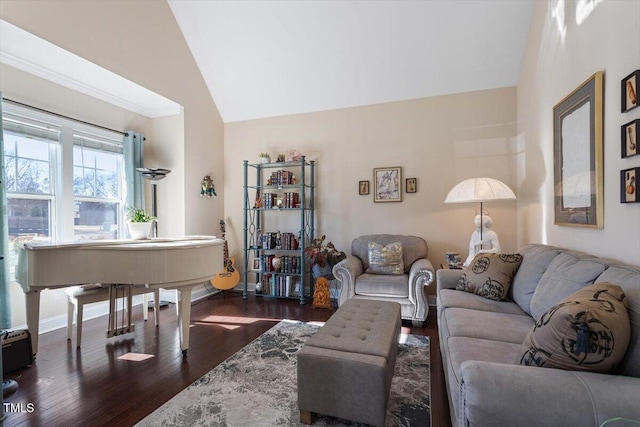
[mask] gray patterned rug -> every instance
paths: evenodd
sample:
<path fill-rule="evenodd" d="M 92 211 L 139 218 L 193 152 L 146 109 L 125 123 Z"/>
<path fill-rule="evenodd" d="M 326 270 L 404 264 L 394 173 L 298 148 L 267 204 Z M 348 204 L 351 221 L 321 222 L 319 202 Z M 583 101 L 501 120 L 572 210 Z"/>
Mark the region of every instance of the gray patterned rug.
<path fill-rule="evenodd" d="M 140 422 L 136 426 L 266 426 L 301 426 L 297 404 L 296 354 L 306 340 L 318 330 L 319 326 L 302 322 L 282 321 L 249 344 L 188 387 Z M 430 412 L 429 341 L 427 336 L 403 335 L 397 358 L 385 426 L 430 426 Z M 332 417 L 318 416 L 313 426 L 353 426 L 360 425 Z"/>

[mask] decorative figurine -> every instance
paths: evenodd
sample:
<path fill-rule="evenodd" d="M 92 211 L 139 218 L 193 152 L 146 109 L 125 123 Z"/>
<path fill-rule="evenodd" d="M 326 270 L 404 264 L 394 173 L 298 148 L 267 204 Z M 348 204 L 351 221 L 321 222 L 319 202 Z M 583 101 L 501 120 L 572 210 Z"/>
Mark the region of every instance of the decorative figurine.
<path fill-rule="evenodd" d="M 469 265 L 476 255 L 480 253 L 501 253 L 501 248 L 496 231 L 490 230 L 494 223 L 489 215 L 475 215 L 475 222 L 476 230 L 472 233 L 469 246 L 469 255 L 464 264 L 465 267 Z"/>
<path fill-rule="evenodd" d="M 314 293 L 313 296 L 313 301 L 312 308 L 323 308 L 332 310 L 330 298 L 329 282 L 325 277 L 321 277 L 316 280 Z"/>
<path fill-rule="evenodd" d="M 215 189 L 214 184 L 210 176 L 211 175 L 206 175 L 203 179 L 201 183 L 201 188 L 200 195 L 209 197 L 209 198 L 213 196 L 217 196 Z"/>
<path fill-rule="evenodd" d="M 302 156 L 301 153 L 297 150 L 291 150 L 288 154 L 287 162 L 288 161 L 300 161 Z"/>

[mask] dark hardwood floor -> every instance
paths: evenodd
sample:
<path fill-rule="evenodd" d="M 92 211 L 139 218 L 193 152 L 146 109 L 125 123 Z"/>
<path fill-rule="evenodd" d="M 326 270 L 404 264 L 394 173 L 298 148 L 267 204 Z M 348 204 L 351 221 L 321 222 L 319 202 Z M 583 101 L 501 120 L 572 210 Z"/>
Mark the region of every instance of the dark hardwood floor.
<path fill-rule="evenodd" d="M 19 390 L 4 399 L 15 409 L 21 407 L 24 412 L 9 412 L 4 426 L 127 426 L 135 424 L 158 407 L 281 320 L 286 319 L 326 321 L 334 311 L 314 309 L 308 304 L 301 306 L 298 301 L 256 298 L 252 296 L 247 300 L 228 293 L 194 303 L 192 308 L 190 347 L 186 359 L 180 353 L 176 311 L 173 305 L 161 311 L 159 328 L 154 327 L 151 311 L 149 322 L 143 322 L 140 306 L 134 310 L 136 332 L 111 339 L 105 338 L 107 319 L 103 317 L 84 322 L 82 348 L 77 350 L 74 343 L 66 341 L 66 330 L 62 329 L 42 334 L 36 361 L 32 366 L 7 374 L 5 378 L 18 380 Z M 432 306 L 424 328 L 412 328 L 410 323 L 403 323 L 403 332 L 429 336 L 431 345 L 431 379 L 432 421 L 434 426 L 449 426 L 450 422 L 437 333 L 435 310 Z M 150 358 L 139 361 L 124 360 L 120 357 L 129 353 L 137 353 Z"/>

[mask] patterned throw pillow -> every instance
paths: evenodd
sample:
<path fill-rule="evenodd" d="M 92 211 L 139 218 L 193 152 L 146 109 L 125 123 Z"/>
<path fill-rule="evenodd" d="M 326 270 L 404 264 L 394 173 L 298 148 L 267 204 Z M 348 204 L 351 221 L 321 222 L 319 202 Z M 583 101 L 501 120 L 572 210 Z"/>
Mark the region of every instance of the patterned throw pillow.
<path fill-rule="evenodd" d="M 400 275 L 404 274 L 403 254 L 402 249 L 402 243 L 399 241 L 383 246 L 380 244 L 373 242 L 368 242 L 368 257 L 369 267 L 366 272 L 374 274 Z"/>
<path fill-rule="evenodd" d="M 506 254 L 482 253 L 477 255 L 465 270 L 457 285 L 456 289 L 476 294 L 485 298 L 497 301 L 505 299 L 515 275 L 523 259 L 522 255 L 518 254 Z"/>
<path fill-rule="evenodd" d="M 623 358 L 630 340 L 630 322 L 627 309 L 627 301 L 623 290 L 617 285 L 601 282 L 586 287 L 572 294 L 544 313 L 527 336 L 522 346 L 522 356 L 518 362 L 522 365 L 555 368 L 561 369 L 611 373 Z"/>

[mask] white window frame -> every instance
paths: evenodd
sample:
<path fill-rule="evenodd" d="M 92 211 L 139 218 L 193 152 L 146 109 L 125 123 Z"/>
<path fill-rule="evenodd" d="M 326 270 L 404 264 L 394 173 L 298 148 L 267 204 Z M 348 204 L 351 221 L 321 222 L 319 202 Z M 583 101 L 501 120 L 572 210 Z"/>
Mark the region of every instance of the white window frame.
<path fill-rule="evenodd" d="M 60 137 L 58 143 L 52 143 L 54 152 L 50 165 L 55 170 L 51 173 L 50 194 L 46 195 L 17 193 L 7 191 L 7 198 L 16 198 L 47 199 L 52 200 L 50 207 L 50 237 L 52 242 L 75 241 L 74 230 L 74 204 L 76 200 L 99 201 L 111 202 L 115 200 L 107 199 L 76 197 L 73 190 L 74 186 L 73 177 L 74 165 L 73 158 L 74 136 L 79 136 L 89 137 L 115 147 L 122 144 L 123 134 L 106 130 L 47 113 L 9 103 L 3 103 L 3 118 L 48 128 L 59 132 Z M 117 238 L 123 238 L 125 229 L 124 216 L 125 191 L 124 171 L 123 166 L 118 212 L 118 229 Z"/>

